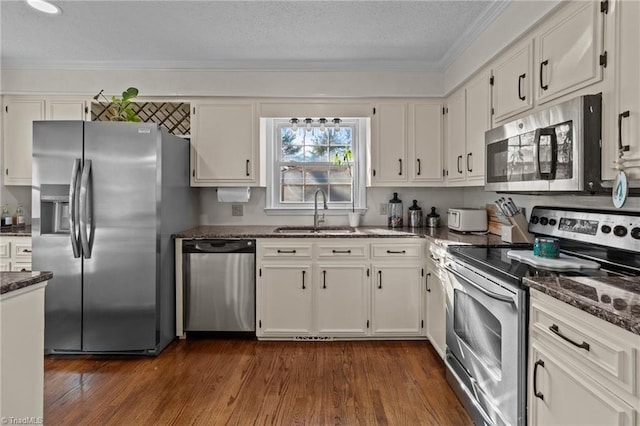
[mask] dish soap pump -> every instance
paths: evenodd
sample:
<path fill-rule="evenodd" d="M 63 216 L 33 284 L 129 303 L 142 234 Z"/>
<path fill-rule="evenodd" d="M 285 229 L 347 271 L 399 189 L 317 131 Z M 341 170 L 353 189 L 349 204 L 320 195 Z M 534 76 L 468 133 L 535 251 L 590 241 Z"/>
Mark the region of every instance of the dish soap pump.
<path fill-rule="evenodd" d="M 388 207 L 388 226 L 392 228 L 399 228 L 403 227 L 403 206 L 402 201 L 398 197 L 398 193 L 393 193 L 393 199 L 389 200 Z"/>

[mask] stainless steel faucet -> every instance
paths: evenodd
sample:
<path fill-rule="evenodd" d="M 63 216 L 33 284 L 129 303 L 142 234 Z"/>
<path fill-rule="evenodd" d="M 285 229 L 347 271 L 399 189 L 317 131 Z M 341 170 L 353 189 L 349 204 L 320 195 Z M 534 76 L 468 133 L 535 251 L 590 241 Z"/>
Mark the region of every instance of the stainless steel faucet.
<path fill-rule="evenodd" d="M 321 193 L 323 198 L 323 207 L 326 211 L 328 209 L 326 195 L 322 189 L 318 188 L 315 192 L 314 199 L 314 230 L 317 230 L 319 224 L 324 222 L 324 213 L 322 213 L 321 219 L 318 214 L 318 193 Z"/>

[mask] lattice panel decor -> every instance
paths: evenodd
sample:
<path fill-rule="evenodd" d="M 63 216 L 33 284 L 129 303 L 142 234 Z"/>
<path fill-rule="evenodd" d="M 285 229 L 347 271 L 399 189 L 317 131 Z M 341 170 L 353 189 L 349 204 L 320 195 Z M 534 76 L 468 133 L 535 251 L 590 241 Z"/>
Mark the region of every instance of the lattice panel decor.
<path fill-rule="evenodd" d="M 158 124 L 168 130 L 168 132 L 178 136 L 190 136 L 190 103 L 153 102 L 138 102 L 129 104 L 143 122 L 153 122 Z M 110 104 L 106 103 L 99 103 L 93 102 L 91 109 L 91 121 L 110 121 L 111 117 L 108 110 Z"/>

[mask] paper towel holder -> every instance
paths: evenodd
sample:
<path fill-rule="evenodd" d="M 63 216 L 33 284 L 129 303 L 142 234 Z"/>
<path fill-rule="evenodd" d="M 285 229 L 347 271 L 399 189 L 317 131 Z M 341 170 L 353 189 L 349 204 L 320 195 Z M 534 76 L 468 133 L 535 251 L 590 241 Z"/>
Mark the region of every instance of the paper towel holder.
<path fill-rule="evenodd" d="M 250 196 L 250 187 L 216 187 L 217 198 L 219 202 L 245 203 L 249 202 Z"/>

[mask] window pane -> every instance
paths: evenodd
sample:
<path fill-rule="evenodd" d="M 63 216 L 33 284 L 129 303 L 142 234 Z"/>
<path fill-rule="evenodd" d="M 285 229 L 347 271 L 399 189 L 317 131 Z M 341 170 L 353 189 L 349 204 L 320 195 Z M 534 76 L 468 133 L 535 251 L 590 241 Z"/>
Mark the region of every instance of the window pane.
<path fill-rule="evenodd" d="M 307 136 L 306 143 L 308 145 L 327 145 L 329 142 L 329 138 L 327 133 L 319 130 L 318 128 L 313 128 L 311 132 L 307 132 Z"/>
<path fill-rule="evenodd" d="M 303 185 L 303 168 L 300 166 L 281 166 L 281 183 L 286 184 L 292 184 Z"/>
<path fill-rule="evenodd" d="M 304 201 L 313 203 L 314 201 L 314 196 L 317 189 L 321 189 L 326 193 L 324 194 L 328 194 L 328 185 L 311 185 L 309 186 L 305 186 L 304 191 Z M 321 194 L 318 194 L 318 200 L 319 204 L 321 204 L 323 199 Z"/>
<path fill-rule="evenodd" d="M 325 168 L 320 168 L 318 167 L 314 168 L 306 167 L 304 173 L 305 183 L 306 185 L 317 184 L 325 184 L 329 182 L 328 175 L 328 170 Z"/>
<path fill-rule="evenodd" d="M 333 184 L 330 186 L 329 201 L 334 202 L 351 202 L 351 185 L 337 185 Z"/>
<path fill-rule="evenodd" d="M 303 202 L 303 191 L 302 186 L 290 185 L 283 184 L 281 187 L 281 197 L 280 201 L 284 203 L 289 202 Z"/>
<path fill-rule="evenodd" d="M 340 183 L 345 184 L 351 184 L 351 177 L 347 168 L 345 167 L 332 167 L 329 171 L 329 179 L 332 184 Z"/>
<path fill-rule="evenodd" d="M 329 161 L 328 156 L 328 146 L 315 145 L 313 146 L 305 146 L 304 151 L 305 149 L 305 156 L 304 160 L 307 162 L 325 162 Z"/>
<path fill-rule="evenodd" d="M 347 127 L 341 128 L 337 133 L 334 128 L 328 129 L 328 133 L 330 144 L 348 145 L 352 145 L 352 129 Z"/>

